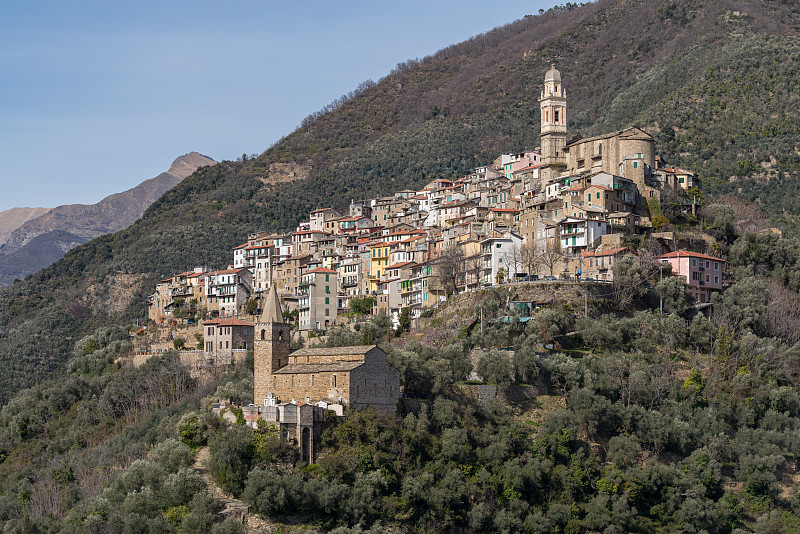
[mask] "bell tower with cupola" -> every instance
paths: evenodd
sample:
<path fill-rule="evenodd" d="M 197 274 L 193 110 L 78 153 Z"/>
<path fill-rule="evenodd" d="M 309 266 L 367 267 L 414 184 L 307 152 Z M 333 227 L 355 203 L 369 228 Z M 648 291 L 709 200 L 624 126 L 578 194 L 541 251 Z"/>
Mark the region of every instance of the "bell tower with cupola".
<path fill-rule="evenodd" d="M 559 175 L 566 162 L 564 152 L 567 136 L 567 123 L 566 118 L 567 108 L 566 93 L 562 84 L 560 73 L 552 63 L 550 70 L 545 74 L 544 87 L 539 98 L 541 114 L 541 150 L 542 166 L 539 170 L 543 185 Z"/>

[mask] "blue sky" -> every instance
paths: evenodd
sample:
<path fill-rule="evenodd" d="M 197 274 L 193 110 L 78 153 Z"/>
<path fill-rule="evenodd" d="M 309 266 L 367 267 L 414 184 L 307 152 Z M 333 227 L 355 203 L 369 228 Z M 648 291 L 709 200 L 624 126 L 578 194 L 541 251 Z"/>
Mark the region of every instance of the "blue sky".
<path fill-rule="evenodd" d="M 201 1 L 29 1 L 0 4 L 0 157 L 1 211 L 16 206 L 53 206 L 71 203 L 95 203 L 106 195 L 125 190 L 167 169 L 174 157 L 195 150 L 220 161 L 259 152 L 294 129 L 306 115 L 319 109 L 368 78 L 376 81 L 403 60 L 429 55 L 442 48 L 556 4 L 552 1 L 497 0 L 490 2 L 469 0 L 341 1 L 280 2 L 258 1 L 213 2 Z"/>

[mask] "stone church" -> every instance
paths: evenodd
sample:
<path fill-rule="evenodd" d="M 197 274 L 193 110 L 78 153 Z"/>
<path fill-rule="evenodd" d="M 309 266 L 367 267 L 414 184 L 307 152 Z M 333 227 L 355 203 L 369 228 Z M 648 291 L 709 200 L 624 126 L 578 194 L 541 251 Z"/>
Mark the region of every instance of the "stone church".
<path fill-rule="evenodd" d="M 401 393 L 399 371 L 388 363 L 386 353 L 375 345 L 328 348 L 305 348 L 291 352 L 289 348 L 291 333 L 290 325 L 285 323 L 279 298 L 273 285 L 262 308 L 262 314 L 255 326 L 254 356 L 255 368 L 254 401 L 266 405 L 266 399 L 274 399 L 282 403 L 315 403 L 321 401 L 344 404 L 356 409 L 370 406 L 383 413 L 394 413 Z"/>

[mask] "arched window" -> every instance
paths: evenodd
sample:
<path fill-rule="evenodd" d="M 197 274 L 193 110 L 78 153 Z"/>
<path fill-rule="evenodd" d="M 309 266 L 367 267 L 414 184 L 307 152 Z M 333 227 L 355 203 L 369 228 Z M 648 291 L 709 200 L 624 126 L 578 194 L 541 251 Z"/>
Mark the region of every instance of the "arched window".
<path fill-rule="evenodd" d="M 282 330 L 279 330 L 278 335 L 278 339 L 279 341 L 282 340 Z"/>
<path fill-rule="evenodd" d="M 267 339 L 266 338 L 266 333 L 265 329 L 262 329 L 261 331 L 261 335 L 260 339 L 263 340 Z"/>

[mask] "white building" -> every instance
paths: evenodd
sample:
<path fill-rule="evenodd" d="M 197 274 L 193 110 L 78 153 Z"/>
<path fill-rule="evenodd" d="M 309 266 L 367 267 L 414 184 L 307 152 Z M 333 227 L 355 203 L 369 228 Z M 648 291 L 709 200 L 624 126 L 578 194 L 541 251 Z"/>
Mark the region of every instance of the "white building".
<path fill-rule="evenodd" d="M 245 306 L 252 293 L 252 273 L 246 268 L 237 268 L 206 273 L 203 277 L 206 298 L 210 304 L 218 305 L 220 317 L 226 317 L 235 316 Z"/>
<path fill-rule="evenodd" d="M 507 232 L 501 237 L 493 237 L 485 239 L 480 242 L 481 252 L 480 266 L 481 274 L 481 284 L 485 286 L 498 284 L 499 279 L 498 274 L 503 271 L 503 280 L 514 279 L 516 272 L 523 266 L 519 264 L 515 265 L 513 261 L 509 261 L 516 254 L 518 258 L 523 238 L 514 232 Z"/>
<path fill-rule="evenodd" d="M 559 237 L 563 253 L 567 256 L 578 257 L 585 251 L 599 243 L 601 236 L 608 233 L 608 222 L 603 220 L 597 220 L 578 217 L 568 217 L 559 221 Z"/>

